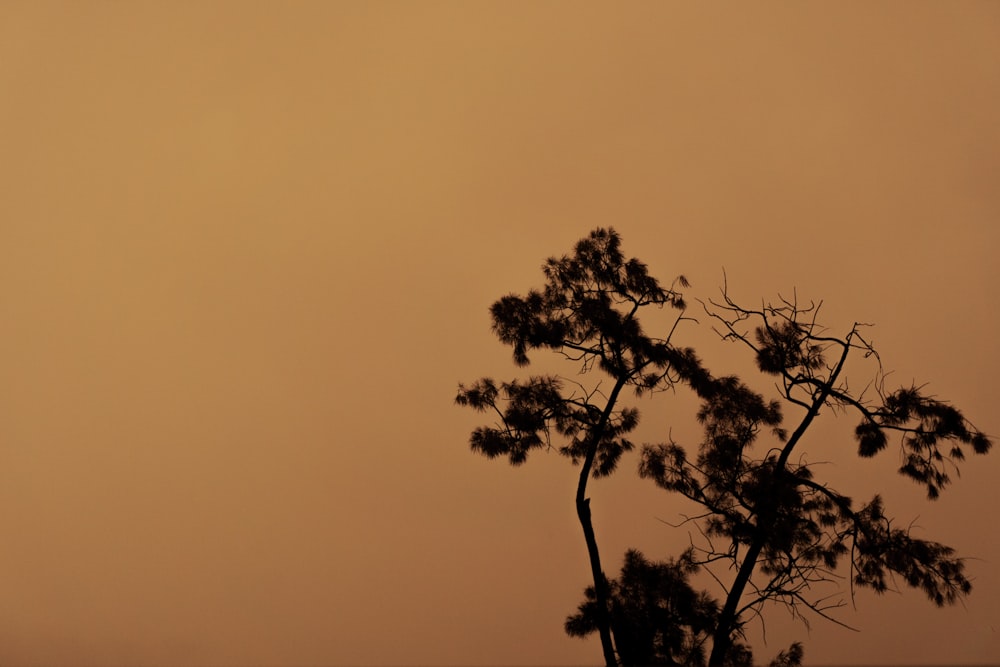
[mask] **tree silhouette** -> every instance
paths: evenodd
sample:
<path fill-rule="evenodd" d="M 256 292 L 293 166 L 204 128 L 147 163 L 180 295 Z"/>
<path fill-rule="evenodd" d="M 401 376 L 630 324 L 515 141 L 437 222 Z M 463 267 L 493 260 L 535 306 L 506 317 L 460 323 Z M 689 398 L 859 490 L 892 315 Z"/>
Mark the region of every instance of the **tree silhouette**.
<path fill-rule="evenodd" d="M 531 376 L 527 380 L 498 383 L 486 377 L 468 386 L 460 385 L 455 402 L 498 417 L 495 426 L 477 428 L 470 436 L 471 449 L 490 458 L 506 456 L 513 466 L 523 463 L 532 449 L 554 449 L 580 466 L 575 502 L 586 544 L 593 582 L 594 624 L 598 630 L 607 667 L 617 665 L 609 606 L 609 582 L 603 572 L 587 494 L 588 478 L 612 474 L 624 452 L 634 448 L 626 436 L 636 427 L 639 417 L 637 409 L 619 406 L 619 400 L 626 387 L 638 395 L 667 388 L 701 373 L 692 351 L 675 348 L 669 339 L 681 318 L 680 314 L 663 337 L 645 334 L 638 316 L 643 309 L 670 307 L 683 313 L 685 302 L 673 286 L 688 286 L 682 276 L 669 288 L 663 288 L 639 260 L 624 258 L 618 233 L 610 229 L 597 229 L 576 244 L 573 255 L 549 258 L 542 267 L 546 281 L 543 290 L 530 290 L 526 296 L 508 295 L 495 302 L 490 309 L 495 333 L 502 343 L 512 346 L 516 365 L 529 365 L 528 352 L 537 349 L 550 350 L 580 364 L 582 374 L 597 373 L 613 381 L 608 393 L 601 393 L 598 381 L 588 388 L 552 375 Z M 553 435 L 562 441 L 553 446 Z"/>
<path fill-rule="evenodd" d="M 783 605 L 799 618 L 808 611 L 833 621 L 831 610 L 844 604 L 843 597 L 818 594 L 821 585 L 838 583 L 837 567 L 848 567 L 851 595 L 856 585 L 884 593 L 897 579 L 924 592 L 936 605 L 953 604 L 972 590 L 961 560 L 950 547 L 918 538 L 894 524 L 877 494 L 861 506 L 816 478 L 799 445 L 820 413 L 853 414 L 859 419 L 854 435 L 859 456 L 873 457 L 897 439 L 901 454 L 900 473 L 922 485 L 931 501 L 939 496 L 968 449 L 985 454 L 993 443 L 954 407 L 913 386 L 887 391 L 880 357 L 865 335 L 867 325 L 857 322 L 841 336 L 830 335 L 816 320 L 821 306 L 782 299 L 754 310 L 738 306 L 723 287 L 721 301 L 704 304 L 722 339 L 742 344 L 754 354 L 759 372 L 775 380 L 779 397 L 769 400 L 735 376 L 712 376 L 691 349 L 676 347 L 671 340 L 686 307 L 676 286 L 688 287 L 683 276 L 664 289 L 638 259 L 624 259 L 619 235 L 613 229 L 597 229 L 576 244 L 572 255 L 548 259 L 543 266 L 545 286 L 524 296 L 508 295 L 491 305 L 493 332 L 511 347 L 516 365 L 529 365 L 528 352 L 546 349 L 579 364 L 581 375 L 611 379 L 610 391 L 547 374 L 499 383 L 488 377 L 459 387 L 455 402 L 496 416 L 495 425 L 476 428 L 469 437 L 472 450 L 490 458 L 505 457 L 514 465 L 522 464 L 532 450 L 555 450 L 580 466 L 575 502 L 587 549 L 593 584 L 564 629 L 573 636 L 599 633 L 606 666 L 706 664 L 712 667 L 753 665 L 752 651 L 744 642 L 744 628 L 770 604 Z M 652 562 L 636 551 L 627 551 L 620 577 L 609 581 L 602 568 L 587 492 L 588 479 L 612 474 L 624 453 L 635 448 L 627 437 L 639 423 L 638 410 L 620 405 L 625 389 L 639 395 L 671 388 L 683 381 L 701 400 L 697 416 L 704 433 L 693 458 L 674 440 L 641 448 L 639 475 L 693 502 L 700 511 L 684 520 L 696 528 L 702 539 L 674 561 Z M 647 335 L 638 319 L 642 310 L 667 306 L 680 311 L 662 336 Z M 723 589 L 721 604 L 693 588 L 689 578 L 699 571 L 711 575 Z M 871 364 L 871 375 L 860 392 L 847 382 L 847 362 Z M 796 642 L 770 664 L 777 666 L 801 665 L 803 647 Z M 784 426 L 784 410 L 793 413 L 790 430 Z"/>
<path fill-rule="evenodd" d="M 850 583 L 884 593 L 896 578 L 923 591 L 937 606 L 954 603 L 972 590 L 961 560 L 949 546 L 912 537 L 908 529 L 895 527 L 878 495 L 857 509 L 849 497 L 814 479 L 811 466 L 793 455 L 822 409 L 834 414 L 852 412 L 861 420 L 854 432 L 859 456 L 871 457 L 887 447 L 892 436 L 898 437 L 902 463 L 898 472 L 924 486 L 929 499 L 935 499 L 950 481 L 949 470 L 964 458 L 964 446 L 981 455 L 991 448 L 991 440 L 967 421 L 959 410 L 910 386 L 887 392 L 879 355 L 863 334 L 866 325 L 855 323 L 842 337 L 831 336 L 817 323 L 818 303 L 804 307 L 787 300 L 755 310 L 738 306 L 723 288 L 723 301 L 705 306 L 724 339 L 742 344 L 753 352 L 760 372 L 777 378 L 780 399 L 769 401 L 734 377 L 716 378 L 698 385 L 702 404 L 697 416 L 705 431 L 694 460 L 675 442 L 642 448 L 640 474 L 698 504 L 702 513 L 690 518 L 704 538 L 692 559 L 696 564 L 737 573 L 725 586 L 725 600 L 718 617 L 709 666 L 727 665 L 729 650 L 749 620 L 760 615 L 766 602 L 785 605 L 797 616 L 807 609 L 829 619 L 829 610 L 844 603 L 839 597 L 814 597 L 817 584 L 835 582 L 835 570 L 843 560 L 850 566 Z M 846 369 L 849 359 L 859 356 L 874 365 L 874 376 L 860 393 L 848 384 Z M 782 407 L 790 407 L 798 413 L 791 434 L 782 425 Z M 801 661 L 801 646 L 793 647 L 779 659 Z M 767 446 L 754 445 L 763 436 L 770 440 Z"/>

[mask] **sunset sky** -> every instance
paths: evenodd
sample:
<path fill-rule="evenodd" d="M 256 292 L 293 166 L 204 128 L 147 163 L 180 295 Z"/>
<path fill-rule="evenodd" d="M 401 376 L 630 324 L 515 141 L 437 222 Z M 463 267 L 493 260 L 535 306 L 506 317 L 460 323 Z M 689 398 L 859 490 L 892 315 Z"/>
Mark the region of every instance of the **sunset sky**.
<path fill-rule="evenodd" d="M 866 321 L 894 384 L 917 383 L 959 407 L 982 431 L 1000 436 L 996 386 L 1000 375 L 1000 2 L 710 3 L 470 2 L 73 2 L 0 1 L 0 665 L 327 665 L 336 667 L 597 665 L 600 642 L 565 637 L 562 622 L 579 604 L 590 573 L 573 500 L 577 470 L 556 455 L 538 454 L 519 469 L 469 452 L 468 432 L 488 419 L 453 404 L 458 382 L 526 375 L 490 331 L 488 307 L 496 298 L 541 285 L 540 265 L 598 226 L 610 226 L 661 281 L 687 275 L 691 303 L 717 296 L 725 273 L 732 295 L 752 306 L 782 294 L 820 301 L 832 333 Z M 896 473 L 897 453 L 859 461 L 849 435 L 855 420 L 830 413 L 804 447 L 826 477 L 860 500 L 881 492 L 898 522 L 967 556 L 975 588 L 966 604 L 938 611 L 916 590 L 876 597 L 863 591 L 836 616 L 860 633 L 812 617 L 810 630 L 777 608 L 750 637 L 764 663 L 795 639 L 804 642 L 809 665 L 1000 663 L 999 452 L 967 461 L 957 482 L 935 504 Z M 685 506 L 636 475 L 634 455 L 590 490 L 605 567 L 614 574 L 629 546 L 655 559 L 676 555 L 689 543 L 686 530 L 672 528 Z M 643 398 L 639 443 L 697 437 L 689 396 Z M 705 320 L 678 331 L 718 374 L 753 370 L 742 351 L 720 343 Z M 766 392 L 771 381 L 750 374 L 747 379 Z"/>

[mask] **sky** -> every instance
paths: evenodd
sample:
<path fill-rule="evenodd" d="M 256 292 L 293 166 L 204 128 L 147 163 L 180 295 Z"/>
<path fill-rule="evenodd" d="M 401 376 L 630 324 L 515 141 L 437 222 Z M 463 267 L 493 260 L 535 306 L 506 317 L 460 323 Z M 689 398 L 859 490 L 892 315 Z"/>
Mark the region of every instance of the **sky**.
<path fill-rule="evenodd" d="M 782 294 L 823 302 L 823 319 L 836 333 L 866 321 L 893 382 L 924 384 L 995 436 L 1000 224 L 1000 3 L 907 1 L 870 3 L 314 2 L 2 2 L 0 14 L 0 665 L 285 665 L 465 667 L 600 664 L 600 642 L 565 637 L 562 623 L 580 601 L 590 572 L 573 504 L 576 470 L 558 456 L 539 454 L 517 469 L 470 453 L 467 436 L 485 417 L 453 405 L 458 382 L 526 375 L 490 331 L 488 307 L 496 298 L 542 285 L 540 266 L 597 227 L 610 226 L 662 282 L 685 274 L 689 302 L 716 297 L 725 278 L 733 296 L 752 306 Z M 750 633 L 758 658 L 765 661 L 797 639 L 814 665 L 1000 663 L 1000 541 L 990 518 L 1000 505 L 998 454 L 968 460 L 955 484 L 935 504 L 895 473 L 896 454 L 858 461 L 848 433 L 854 421 L 827 414 L 807 447 L 833 483 L 860 498 L 882 492 L 898 522 L 967 556 L 975 591 L 965 604 L 939 611 L 914 590 L 878 597 L 862 592 L 836 616 L 856 631 L 813 618 L 808 628 L 776 608 Z M 615 572 L 629 546 L 663 559 L 685 548 L 689 535 L 669 526 L 685 508 L 636 474 L 632 455 L 613 478 L 591 485 L 594 520 L 607 570 Z M 697 435 L 684 391 L 641 401 L 640 443 Z M 679 331 L 717 373 L 739 372 L 766 391 L 743 353 L 719 342 L 704 319 Z"/>

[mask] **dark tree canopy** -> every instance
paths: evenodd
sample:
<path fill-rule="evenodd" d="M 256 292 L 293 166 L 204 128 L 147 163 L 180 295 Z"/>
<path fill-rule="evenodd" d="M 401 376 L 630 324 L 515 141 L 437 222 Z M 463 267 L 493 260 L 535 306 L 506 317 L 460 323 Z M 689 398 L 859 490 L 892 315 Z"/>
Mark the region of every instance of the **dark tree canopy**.
<path fill-rule="evenodd" d="M 638 425 L 638 410 L 619 406 L 620 393 L 628 386 L 638 395 L 667 388 L 682 380 L 697 381 L 702 372 L 693 351 L 675 348 L 669 340 L 678 321 L 660 336 L 646 333 L 638 316 L 644 309 L 669 307 L 683 312 L 685 304 L 679 291 L 661 286 L 641 261 L 624 257 L 619 236 L 613 229 L 597 229 L 576 244 L 573 255 L 549 258 L 542 267 L 546 285 L 523 296 L 511 294 L 495 302 L 490 309 L 494 332 L 500 341 L 511 346 L 516 365 L 529 365 L 529 351 L 550 350 L 578 363 L 584 375 L 596 371 L 613 382 L 605 394 L 597 381 L 589 388 L 548 375 L 498 383 L 489 377 L 460 387 L 455 402 L 495 416 L 497 423 L 475 429 L 470 438 L 470 448 L 491 458 L 506 456 L 512 465 L 522 464 L 532 450 L 553 448 L 581 466 L 575 502 L 588 550 L 597 612 L 596 621 L 607 667 L 617 664 L 608 609 L 608 582 L 603 572 L 586 491 L 588 479 L 613 473 L 623 453 L 635 447 L 626 436 Z M 674 285 L 687 286 L 687 281 L 679 276 Z"/>
<path fill-rule="evenodd" d="M 697 416 L 705 432 L 694 457 L 675 442 L 642 447 L 640 475 L 696 503 L 702 512 L 692 519 L 705 539 L 696 561 L 706 567 L 721 564 L 736 575 L 727 588 L 709 664 L 725 665 L 727 645 L 740 635 L 747 621 L 761 614 L 765 603 L 782 603 L 796 615 L 808 610 L 828 618 L 828 610 L 843 603 L 839 598 L 813 597 L 816 583 L 835 581 L 837 567 L 846 562 L 852 584 L 884 593 L 896 579 L 922 591 L 937 605 L 952 604 L 972 590 L 962 562 L 950 547 L 912 536 L 908 528 L 895 527 L 878 494 L 858 508 L 851 499 L 815 479 L 811 467 L 792 455 L 822 409 L 831 414 L 855 413 L 860 421 L 855 431 L 857 452 L 867 458 L 886 448 L 893 437 L 898 438 L 903 464 L 898 472 L 924 486 L 929 499 L 935 499 L 951 480 L 947 471 L 964 458 L 963 447 L 981 455 L 989 450 L 992 442 L 952 406 L 911 387 L 887 392 L 878 354 L 862 333 L 866 325 L 856 323 L 841 337 L 832 336 L 817 324 L 818 304 L 801 307 L 788 300 L 756 310 L 739 307 L 723 291 L 723 301 L 705 308 L 720 326 L 723 338 L 745 345 L 754 355 L 761 373 L 778 377 L 779 399 L 769 401 L 733 376 L 706 381 L 699 392 L 702 404 Z M 847 380 L 846 364 L 855 355 L 874 364 L 874 377 L 865 378 L 867 390 L 856 394 Z M 784 408 L 795 414 L 790 433 L 784 426 Z"/>
<path fill-rule="evenodd" d="M 705 658 L 705 647 L 716 626 L 719 606 L 707 593 L 694 589 L 687 579 L 697 568 L 686 553 L 677 561 L 650 562 L 639 551 L 629 550 L 626 554 L 620 577 L 609 584 L 611 621 L 618 654 L 622 665 L 678 665 L 701 664 Z M 596 595 L 593 586 L 585 590 L 586 599 L 576 614 L 567 619 L 565 629 L 568 634 L 582 637 L 597 631 Z"/>
<path fill-rule="evenodd" d="M 724 288 L 721 301 L 703 305 L 718 334 L 749 349 L 761 374 L 776 383 L 777 395 L 769 399 L 736 376 L 710 374 L 692 350 L 671 342 L 686 305 L 676 286 L 688 287 L 683 276 L 664 289 L 638 259 L 625 259 L 617 232 L 599 228 L 576 244 L 573 254 L 545 261 L 543 288 L 501 298 L 491 308 L 494 334 L 512 349 L 516 365 L 529 365 L 529 353 L 546 349 L 578 363 L 584 377 L 593 372 L 612 383 L 609 388 L 542 374 L 502 383 L 487 377 L 460 387 L 455 402 L 494 416 L 495 424 L 476 428 L 470 436 L 471 449 L 490 458 L 506 457 L 513 466 L 525 462 L 531 450 L 555 450 L 580 466 L 575 502 L 588 551 L 593 582 L 577 612 L 566 621 L 566 632 L 579 636 L 599 632 L 606 665 L 751 665 L 754 657 L 743 639 L 746 623 L 762 615 L 767 604 L 783 605 L 799 617 L 811 612 L 825 618 L 844 601 L 838 597 L 815 597 L 818 584 L 836 582 L 838 569 L 847 568 L 851 585 L 886 592 L 897 580 L 923 591 L 935 605 L 953 604 L 972 590 L 961 559 L 948 546 L 918 538 L 892 522 L 878 494 L 860 505 L 815 477 L 799 446 L 820 413 L 856 416 L 854 447 L 861 458 L 874 456 L 898 442 L 901 474 L 921 485 L 931 501 L 941 494 L 967 452 L 984 454 L 992 442 L 953 406 L 911 386 L 887 392 L 880 357 L 865 335 L 867 325 L 857 323 L 836 337 L 817 324 L 819 305 L 784 300 L 755 309 L 740 307 Z M 701 402 L 696 416 L 704 433 L 693 453 L 673 440 L 641 447 L 639 475 L 695 504 L 700 511 L 687 519 L 703 540 L 676 559 L 655 562 L 630 549 L 618 579 L 609 579 L 602 570 L 586 489 L 589 478 L 610 475 L 634 444 L 627 438 L 640 421 L 637 409 L 620 404 L 625 388 L 638 396 L 683 384 L 689 385 Z M 638 316 L 648 307 L 675 309 L 680 312 L 662 335 L 647 334 Z M 689 579 L 698 572 L 710 573 L 722 588 L 719 601 L 691 586 Z M 846 367 L 855 358 L 872 364 L 873 374 L 849 385 Z M 772 665 L 798 665 L 803 659 L 802 645 L 794 644 L 772 661 Z"/>

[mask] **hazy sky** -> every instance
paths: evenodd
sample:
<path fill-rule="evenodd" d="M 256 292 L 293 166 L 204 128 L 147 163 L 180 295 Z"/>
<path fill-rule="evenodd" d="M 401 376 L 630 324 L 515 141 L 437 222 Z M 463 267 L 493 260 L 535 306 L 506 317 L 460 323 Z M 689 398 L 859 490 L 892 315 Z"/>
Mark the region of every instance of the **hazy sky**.
<path fill-rule="evenodd" d="M 990 434 L 1000 434 L 996 409 L 1000 184 L 1000 2 L 885 3 L 255 2 L 1 2 L 0 23 L 0 663 L 6 665 L 561 665 L 600 663 L 599 643 L 564 637 L 562 622 L 580 601 L 590 573 L 572 501 L 576 472 L 565 460 L 541 454 L 517 469 L 470 454 L 466 437 L 483 417 L 452 405 L 458 381 L 524 374 L 490 333 L 487 308 L 494 299 L 541 284 L 540 264 L 598 226 L 613 225 L 657 277 L 688 276 L 691 300 L 716 294 L 725 269 L 733 294 L 751 304 L 796 289 L 800 299 L 823 299 L 827 324 L 844 333 L 854 321 L 877 322 L 872 336 L 896 382 L 924 382 Z M 838 616 L 861 633 L 814 619 L 811 632 L 776 609 L 755 651 L 762 661 L 799 638 L 811 664 L 1000 663 L 1000 541 L 995 533 L 1000 454 L 969 460 L 955 486 L 934 504 L 895 474 L 896 453 L 858 462 L 844 422 L 832 415 L 806 448 L 858 499 L 882 491 L 900 522 L 967 555 L 976 588 L 966 605 L 938 611 L 917 592 L 858 599 Z M 683 511 L 677 500 L 637 478 L 631 456 L 614 479 L 592 486 L 596 526 L 609 572 L 631 545 L 658 559 L 681 551 L 688 537 L 664 524 Z M 639 442 L 692 433 L 690 407 L 682 395 L 645 402 Z M 745 363 L 702 325 L 683 332 L 720 374 Z"/>

